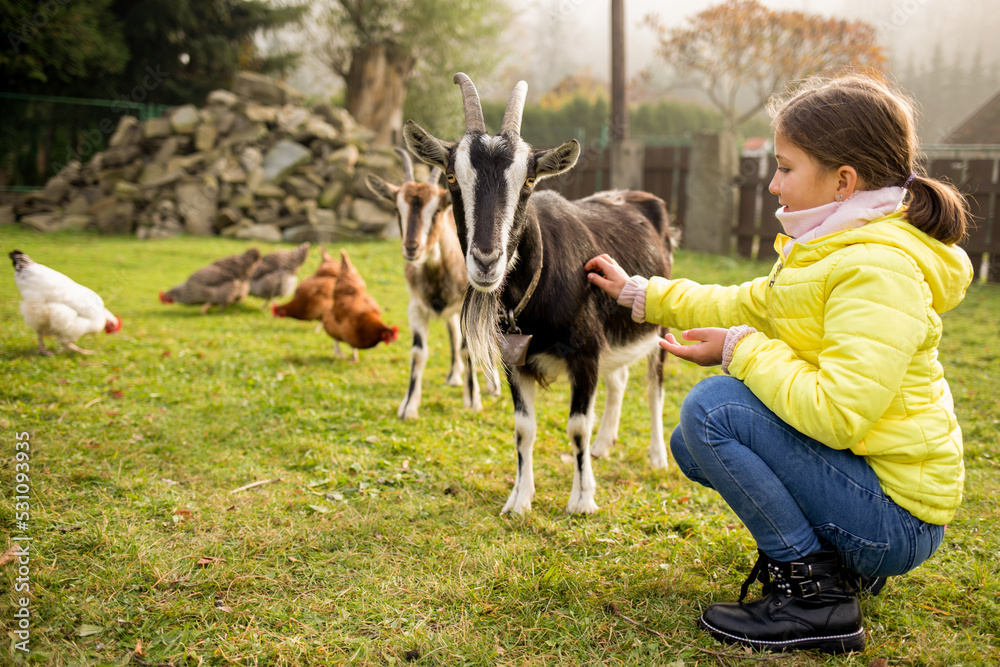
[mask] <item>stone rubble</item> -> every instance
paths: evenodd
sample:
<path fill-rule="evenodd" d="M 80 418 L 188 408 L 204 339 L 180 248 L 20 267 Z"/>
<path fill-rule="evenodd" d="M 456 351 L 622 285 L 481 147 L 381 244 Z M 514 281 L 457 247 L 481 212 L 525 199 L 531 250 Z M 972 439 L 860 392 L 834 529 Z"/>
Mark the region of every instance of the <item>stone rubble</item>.
<path fill-rule="evenodd" d="M 216 90 L 208 95 L 204 108 L 188 105 L 172 108 L 162 117 L 141 122 L 133 116 L 123 115 L 108 140 L 106 150 L 93 155 L 86 163 L 71 161 L 39 191 L 22 196 L 16 203 L 0 206 L 0 224 L 19 224 L 45 233 L 66 229 L 94 229 L 106 234 L 133 234 L 142 239 L 164 238 L 182 234 L 202 236 L 217 235 L 264 242 L 335 242 L 399 236 L 395 214 L 366 189 L 363 176 L 371 171 L 392 182 L 402 182 L 402 170 L 391 148 L 372 146 L 373 132 L 357 124 L 347 111 L 324 102 L 307 108 L 300 93 L 278 81 L 245 71 L 237 76 L 231 90 Z M 419 165 L 418 179 L 426 178 L 426 167 Z"/>

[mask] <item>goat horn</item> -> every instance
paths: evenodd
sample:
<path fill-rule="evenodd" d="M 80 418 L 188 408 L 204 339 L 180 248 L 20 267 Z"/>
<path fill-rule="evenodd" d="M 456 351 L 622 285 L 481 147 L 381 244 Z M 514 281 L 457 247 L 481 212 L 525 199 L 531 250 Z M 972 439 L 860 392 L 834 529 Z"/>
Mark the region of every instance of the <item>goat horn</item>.
<path fill-rule="evenodd" d="M 431 170 L 429 177 L 427 181 L 429 183 L 436 185 L 438 184 L 440 177 L 443 172 L 441 168 L 435 165 Z"/>
<path fill-rule="evenodd" d="M 402 160 L 402 164 L 404 173 L 404 183 L 414 181 L 413 169 L 411 160 L 409 154 L 403 149 L 399 147 L 395 147 L 395 151 L 399 154 Z"/>
<path fill-rule="evenodd" d="M 513 91 L 505 111 L 500 131 L 500 134 L 511 132 L 516 135 L 520 135 L 520 129 L 527 88 L 527 83 L 523 80 L 518 82 Z"/>
<path fill-rule="evenodd" d="M 466 133 L 475 132 L 479 132 L 486 133 L 486 128 L 480 101 L 475 87 L 472 81 L 466 74 L 460 72 L 454 75 L 454 83 L 461 85 L 464 103 Z"/>

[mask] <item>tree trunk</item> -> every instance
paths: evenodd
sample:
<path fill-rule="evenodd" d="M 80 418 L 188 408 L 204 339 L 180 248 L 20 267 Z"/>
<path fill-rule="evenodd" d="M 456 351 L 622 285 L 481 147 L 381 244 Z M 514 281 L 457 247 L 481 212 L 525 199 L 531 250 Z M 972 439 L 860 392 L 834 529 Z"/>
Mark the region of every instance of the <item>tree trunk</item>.
<path fill-rule="evenodd" d="M 376 134 L 376 143 L 389 146 L 398 142 L 402 124 L 402 111 L 406 93 L 406 81 L 414 63 L 414 56 L 391 44 L 367 44 L 359 47 L 353 51 L 350 65 L 346 78 L 346 108 L 359 123 L 373 130 Z"/>

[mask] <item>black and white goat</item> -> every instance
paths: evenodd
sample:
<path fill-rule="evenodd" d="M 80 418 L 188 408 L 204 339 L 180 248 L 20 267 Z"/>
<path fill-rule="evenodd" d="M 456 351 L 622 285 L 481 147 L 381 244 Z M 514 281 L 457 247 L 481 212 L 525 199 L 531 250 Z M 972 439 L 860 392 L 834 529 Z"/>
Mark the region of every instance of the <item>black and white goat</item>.
<path fill-rule="evenodd" d="M 501 322 L 507 332 L 532 336 L 522 363 L 504 355 L 515 412 L 516 479 L 502 513 L 529 511 L 535 490 L 531 454 L 536 432 L 534 405 L 535 384 L 545 386 L 565 372 L 572 386 L 567 429 L 575 457 L 574 482 L 566 511 L 573 513 L 596 512 L 591 454 L 604 454 L 615 439 L 630 364 L 645 356 L 648 360 L 648 400 L 652 426 L 648 454 L 654 468 L 668 464 L 662 425 L 662 371 L 664 352 L 655 344 L 662 331 L 657 325 L 633 323 L 628 312 L 589 284 L 583 265 L 594 256 L 608 252 L 631 274 L 669 276 L 672 259 L 673 239 L 663 201 L 649 193 L 634 191 L 603 192 L 579 201 L 568 201 L 553 191 L 534 191 L 537 180 L 564 172 L 574 166 L 581 148 L 574 139 L 553 149 L 534 149 L 519 137 L 526 83 L 515 86 L 498 135 L 487 133 L 477 92 L 471 80 L 460 72 L 454 80 L 463 87 L 466 133 L 457 143 L 437 139 L 410 120 L 403 129 L 408 148 L 423 161 L 444 170 L 453 201 L 453 210 L 471 287 L 465 299 L 462 324 L 472 360 L 487 364 L 496 358 L 502 345 L 519 340 L 501 333 Z M 597 382 L 602 375 L 607 386 L 606 408 L 593 449 L 589 444 Z"/>
<path fill-rule="evenodd" d="M 429 324 L 432 318 L 441 318 L 445 320 L 450 339 L 451 363 L 446 383 L 453 386 L 462 386 L 464 405 L 474 410 L 481 409 L 481 396 L 474 365 L 468 361 L 468 349 L 463 345 L 460 323 L 460 312 L 468 285 L 467 273 L 451 207 L 447 202 L 449 192 L 438 185 L 442 170 L 433 168 L 427 181 L 422 183 L 414 181 L 412 162 L 407 152 L 397 147 L 404 170 L 404 182 L 398 187 L 373 174 L 366 175 L 366 184 L 375 196 L 395 205 L 402 239 L 402 253 L 406 263 L 404 271 L 410 293 L 408 313 L 413 340 L 411 351 L 410 377 L 406 393 L 397 411 L 398 419 L 417 418 L 421 399 L 422 376 L 428 359 Z M 487 391 L 495 396 L 500 393 L 499 377 L 494 364 L 486 367 Z"/>

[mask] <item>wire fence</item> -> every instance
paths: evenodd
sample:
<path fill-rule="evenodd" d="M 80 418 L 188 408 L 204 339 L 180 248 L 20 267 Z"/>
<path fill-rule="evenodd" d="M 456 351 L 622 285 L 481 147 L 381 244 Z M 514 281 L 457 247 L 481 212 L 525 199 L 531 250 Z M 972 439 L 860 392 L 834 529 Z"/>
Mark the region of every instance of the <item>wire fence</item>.
<path fill-rule="evenodd" d="M 28 191 L 40 188 L 67 163 L 73 160 L 86 162 L 97 153 L 103 151 L 123 115 L 134 115 L 141 121 L 163 115 L 167 106 L 137 102 L 127 99 L 93 99 L 0 92 L 0 107 L 6 130 L 0 134 L 0 191 L 15 192 Z"/>

